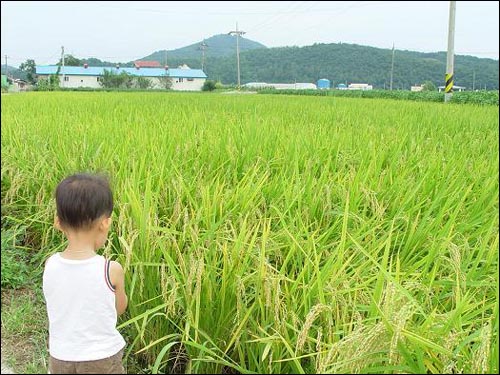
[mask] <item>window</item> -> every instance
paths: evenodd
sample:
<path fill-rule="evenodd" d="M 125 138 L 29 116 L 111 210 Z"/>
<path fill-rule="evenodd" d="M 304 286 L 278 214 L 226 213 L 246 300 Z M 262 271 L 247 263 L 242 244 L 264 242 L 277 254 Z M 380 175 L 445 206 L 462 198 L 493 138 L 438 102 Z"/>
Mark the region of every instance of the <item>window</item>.
<path fill-rule="evenodd" d="M 81 83 L 83 83 L 83 80 L 81 80 Z"/>
<path fill-rule="evenodd" d="M 187 81 L 194 81 L 194 78 L 187 78 Z"/>
<path fill-rule="evenodd" d="M 178 81 L 179 82 L 183 82 L 183 78 L 179 78 Z"/>
<path fill-rule="evenodd" d="M 69 81 L 69 76 L 65 76 L 64 79 L 64 81 Z"/>

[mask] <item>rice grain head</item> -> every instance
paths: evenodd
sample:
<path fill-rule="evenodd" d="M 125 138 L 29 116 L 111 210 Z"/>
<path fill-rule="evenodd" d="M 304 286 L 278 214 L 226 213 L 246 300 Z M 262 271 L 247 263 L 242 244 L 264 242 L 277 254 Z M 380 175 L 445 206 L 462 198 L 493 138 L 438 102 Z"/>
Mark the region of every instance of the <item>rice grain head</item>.
<path fill-rule="evenodd" d="M 296 347 L 295 353 L 297 354 L 303 347 L 305 343 L 308 336 L 309 331 L 313 323 L 318 316 L 324 311 L 330 311 L 330 307 L 326 305 L 320 304 L 316 304 L 309 312 L 306 317 L 304 325 L 302 329 L 299 334 Z"/>

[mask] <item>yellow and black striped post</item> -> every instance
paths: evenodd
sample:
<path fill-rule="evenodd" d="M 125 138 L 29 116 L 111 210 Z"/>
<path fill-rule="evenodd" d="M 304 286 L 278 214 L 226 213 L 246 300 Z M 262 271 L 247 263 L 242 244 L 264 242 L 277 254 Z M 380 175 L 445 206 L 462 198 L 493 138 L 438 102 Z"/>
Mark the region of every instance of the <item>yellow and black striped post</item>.
<path fill-rule="evenodd" d="M 453 79 L 453 73 L 446 73 L 445 76 L 445 93 L 452 93 L 453 91 L 454 82 Z"/>

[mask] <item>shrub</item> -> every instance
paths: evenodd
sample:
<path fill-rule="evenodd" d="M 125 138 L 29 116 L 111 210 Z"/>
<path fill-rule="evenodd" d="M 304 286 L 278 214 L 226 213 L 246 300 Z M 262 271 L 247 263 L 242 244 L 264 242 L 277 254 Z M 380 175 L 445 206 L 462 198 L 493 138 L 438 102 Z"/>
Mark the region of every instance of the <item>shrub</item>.
<path fill-rule="evenodd" d="M 23 237 L 24 228 L 12 228 L 6 230 L 2 228 L 1 239 L 1 287 L 14 288 L 12 289 L 18 288 L 27 283 L 28 277 L 28 267 L 22 253 L 22 248 L 19 247 Z"/>
<path fill-rule="evenodd" d="M 202 91 L 212 91 L 216 89 L 216 83 L 214 81 L 210 80 L 206 80 L 203 85 L 202 87 Z"/>

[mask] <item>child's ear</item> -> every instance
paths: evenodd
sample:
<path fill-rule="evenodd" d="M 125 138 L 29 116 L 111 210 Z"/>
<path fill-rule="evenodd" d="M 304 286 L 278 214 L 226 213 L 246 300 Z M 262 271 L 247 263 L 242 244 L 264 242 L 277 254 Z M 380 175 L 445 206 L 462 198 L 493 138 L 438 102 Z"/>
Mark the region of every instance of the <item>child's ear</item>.
<path fill-rule="evenodd" d="M 56 215 L 55 214 L 54 221 L 54 227 L 60 231 L 64 231 L 63 230 L 60 223 L 59 217 Z"/>
<path fill-rule="evenodd" d="M 101 225 L 102 229 L 107 230 L 110 228 L 112 220 L 111 217 L 106 217 L 101 221 Z"/>

